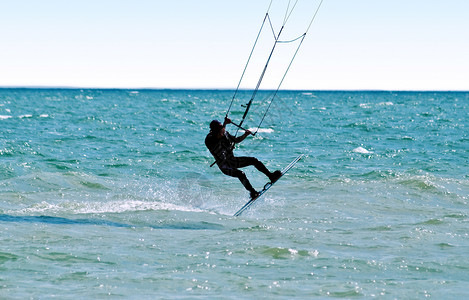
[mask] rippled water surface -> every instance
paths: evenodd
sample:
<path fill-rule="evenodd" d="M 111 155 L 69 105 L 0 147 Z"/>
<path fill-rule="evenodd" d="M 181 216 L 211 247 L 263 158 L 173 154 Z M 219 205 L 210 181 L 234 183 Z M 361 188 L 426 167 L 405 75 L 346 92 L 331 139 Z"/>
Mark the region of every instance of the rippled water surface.
<path fill-rule="evenodd" d="M 97 298 L 232 298 L 371 298 L 467 298 L 469 281 L 469 135 L 469 92 L 337 92 L 297 91 L 279 93 L 257 135 L 247 139 L 234 150 L 239 155 L 257 156 L 270 169 L 281 168 L 302 152 L 306 156 L 261 199 L 240 217 L 231 216 L 247 201 L 248 194 L 237 180 L 221 174 L 203 143 L 210 120 L 223 118 L 233 95 L 233 91 L 98 90 L 59 89 L 0 89 L 0 299 Z M 265 110 L 269 92 L 261 92 L 244 125 L 255 130 Z M 229 115 L 235 121 L 241 119 L 246 93 L 241 93 Z M 246 174 L 259 190 L 267 179 L 253 168 L 245 168 Z"/>

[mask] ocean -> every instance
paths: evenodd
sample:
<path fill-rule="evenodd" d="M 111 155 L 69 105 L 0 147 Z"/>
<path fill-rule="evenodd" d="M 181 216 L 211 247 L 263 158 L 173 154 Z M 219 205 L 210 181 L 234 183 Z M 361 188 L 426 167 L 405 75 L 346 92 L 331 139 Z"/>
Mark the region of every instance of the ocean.
<path fill-rule="evenodd" d="M 0 299 L 13 299 L 305 299 L 309 298 L 456 299 L 469 298 L 469 92 L 317 91 L 281 91 L 275 99 L 258 133 L 239 144 L 234 153 L 239 156 L 255 156 L 271 170 L 281 169 L 301 153 L 306 156 L 248 210 L 239 217 L 232 216 L 248 199 L 249 194 L 237 179 L 222 175 L 203 143 L 212 119 L 223 119 L 234 92 L 227 90 L 3 89 L 0 94 Z M 260 91 L 244 124 L 254 130 L 262 117 L 271 92 Z M 239 121 L 244 109 L 240 106 L 251 93 L 241 90 L 230 114 L 232 121 Z M 268 179 L 252 167 L 243 169 L 255 188 L 261 189 Z M 226 129 L 234 135 L 237 128 L 229 124 Z"/>

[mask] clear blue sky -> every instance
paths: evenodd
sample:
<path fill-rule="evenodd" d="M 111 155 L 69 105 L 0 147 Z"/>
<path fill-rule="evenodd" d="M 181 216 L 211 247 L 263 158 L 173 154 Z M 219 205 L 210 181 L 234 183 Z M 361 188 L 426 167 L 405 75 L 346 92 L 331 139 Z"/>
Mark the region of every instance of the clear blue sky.
<path fill-rule="evenodd" d="M 0 0 L 0 86 L 38 86 L 196 88 L 235 88 L 239 79 L 270 0 L 240 0 L 234 1 L 212 0 L 176 0 L 170 1 L 148 0 L 76 0 Z M 469 0 L 354 0 L 325 0 L 283 85 L 284 89 L 374 89 L 397 90 L 469 90 Z M 285 38 L 301 34 L 319 1 L 307 0 L 292 17 Z M 289 53 L 281 48 L 267 74 L 280 76 L 283 72 L 282 63 L 289 60 Z M 254 69 L 247 76 L 246 88 L 255 83 L 258 71 Z M 277 87 L 273 76 L 262 88 Z M 252 65 L 263 64 L 264 57 L 261 52 Z M 289 1 L 273 1 L 277 5 Z M 276 18 L 274 27 L 280 22 Z"/>

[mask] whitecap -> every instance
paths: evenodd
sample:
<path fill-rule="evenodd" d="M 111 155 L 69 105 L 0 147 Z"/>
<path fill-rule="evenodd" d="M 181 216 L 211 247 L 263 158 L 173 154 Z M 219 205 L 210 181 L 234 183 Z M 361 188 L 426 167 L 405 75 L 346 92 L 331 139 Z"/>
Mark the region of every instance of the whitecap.
<path fill-rule="evenodd" d="M 388 102 L 383 102 L 379 103 L 379 105 L 386 106 L 390 106 L 394 105 L 394 103 L 390 101 L 386 101 Z"/>
<path fill-rule="evenodd" d="M 371 105 L 368 103 L 361 103 L 360 102 L 359 107 L 367 109 L 371 108 Z"/>
<path fill-rule="evenodd" d="M 369 154 L 373 153 L 373 152 L 366 149 L 362 147 L 358 147 L 352 150 L 352 152 L 356 153 L 365 154 Z"/>
<path fill-rule="evenodd" d="M 274 131 L 273 129 L 267 128 L 261 128 L 256 131 L 259 133 L 273 133 Z M 248 129 L 252 132 L 254 132 L 257 130 L 253 128 Z"/>
<path fill-rule="evenodd" d="M 175 211 L 198 212 L 203 212 L 203 210 L 198 208 L 183 206 L 170 203 L 151 201 L 129 200 L 123 200 L 119 201 L 99 202 L 63 202 L 59 204 L 55 204 L 44 201 L 40 203 L 37 203 L 29 207 L 18 210 L 7 211 L 6 213 L 15 214 L 41 214 L 62 213 L 64 212 L 76 214 L 116 213 L 146 211 L 153 211 L 162 210 Z"/>
<path fill-rule="evenodd" d="M 302 93 L 302 95 L 311 97 L 312 98 L 317 98 L 317 96 L 310 92 L 304 92 L 306 93 Z"/>
<path fill-rule="evenodd" d="M 12 117 L 13 116 L 5 115 L 0 115 L 0 120 L 8 119 Z"/>
<path fill-rule="evenodd" d="M 103 203 L 88 203 L 83 205 L 83 207 L 76 209 L 75 213 L 116 213 L 129 212 L 144 211 L 153 210 L 184 211 L 201 212 L 202 210 L 195 208 L 177 205 L 170 203 L 152 201 L 128 200 L 123 201 L 114 201 Z"/>
<path fill-rule="evenodd" d="M 25 114 L 27 115 L 21 115 L 18 117 L 22 119 L 23 118 L 30 118 L 33 116 L 29 114 Z"/>

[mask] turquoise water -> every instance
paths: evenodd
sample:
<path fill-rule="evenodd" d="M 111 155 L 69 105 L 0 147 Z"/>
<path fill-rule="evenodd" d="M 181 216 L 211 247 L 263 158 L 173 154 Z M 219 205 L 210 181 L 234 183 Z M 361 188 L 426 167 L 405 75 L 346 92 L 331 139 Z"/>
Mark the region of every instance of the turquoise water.
<path fill-rule="evenodd" d="M 231 216 L 247 200 L 248 194 L 238 180 L 225 176 L 215 167 L 209 168 L 213 161 L 203 142 L 211 119 L 224 117 L 233 91 L 98 90 L 61 89 L 0 89 L 0 238 L 0 298 L 8 299 L 145 298 L 289 299 L 294 298 L 451 298 L 469 298 L 469 202 L 469 93 L 443 92 L 280 92 L 258 134 L 245 140 L 236 150 L 237 155 L 255 155 L 271 169 L 281 168 L 302 152 L 306 156 L 260 200 L 240 217 Z M 254 103 L 246 127 L 256 128 L 265 107 L 261 101 Z M 261 188 L 267 179 L 251 167 L 245 172 L 256 188 Z M 230 117 L 235 121 L 241 118 L 241 104 L 236 102 Z M 263 91 L 258 99 L 263 100 L 270 94 Z"/>

